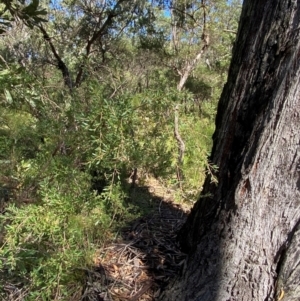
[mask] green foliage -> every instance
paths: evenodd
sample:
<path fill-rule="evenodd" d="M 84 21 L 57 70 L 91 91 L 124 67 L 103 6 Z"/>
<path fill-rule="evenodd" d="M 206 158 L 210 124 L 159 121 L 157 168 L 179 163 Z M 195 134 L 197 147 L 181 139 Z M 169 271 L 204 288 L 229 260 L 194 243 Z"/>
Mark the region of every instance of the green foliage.
<path fill-rule="evenodd" d="M 200 191 L 199 190 L 204 181 L 208 167 L 208 163 L 207 159 L 209 155 L 212 144 L 211 138 L 214 131 L 214 118 L 216 110 L 216 100 L 211 102 L 204 102 L 201 106 L 201 111 L 199 116 L 195 116 L 192 114 L 182 121 L 180 129 L 186 145 L 186 151 L 184 159 L 183 171 L 185 177 L 183 185 L 183 190 L 180 195 L 181 198 L 190 201 L 195 201 Z"/>
<path fill-rule="evenodd" d="M 194 5 L 189 1 L 178 1 L 178 10 L 170 17 L 159 4 L 151 6 L 148 1 L 137 1 L 134 5 L 126 1 L 104 1 L 99 7 L 92 2 L 72 0 L 53 4 L 49 11 L 49 22 L 42 24 L 49 37 L 42 35 L 37 26 L 31 29 L 14 22 L 10 23 L 10 36 L 2 38 L 0 47 L 0 187 L 8 190 L 8 200 L 1 209 L 2 246 L 0 252 L 0 299 L 8 299 L 3 286 L 8 281 L 20 289 L 25 300 L 74 300 L 72 296 L 81 291 L 84 277 L 82 270 L 91 264 L 96 249 L 112 238 L 113 233 L 127 221 L 136 218 L 142 210 L 133 206 L 128 194 L 128 177 L 131 170 L 137 167 L 140 184 L 145 176 L 155 177 L 170 186 L 178 188 L 176 175 L 178 151 L 174 133 L 174 109 L 179 103 L 179 131 L 186 147 L 183 165 L 184 180 L 177 194 L 178 200 L 195 200 L 206 175 L 215 169 L 207 161 L 212 142 L 211 137 L 214 130 L 214 119 L 218 98 L 225 80 L 236 23 L 236 10 L 224 1 L 207 2 L 209 19 L 207 30 L 211 36 L 211 45 L 205 56 L 191 72 L 181 93 L 177 90 L 180 74 L 201 48 L 204 9 L 198 2 Z M 17 7 L 9 0 L 6 4 L 19 11 L 9 13 L 16 15 L 22 12 L 22 20 L 30 27 L 41 21 L 38 16 L 42 15 L 38 0 Z M 170 39 L 174 20 L 184 27 L 176 27 L 178 42 L 175 48 Z M 70 80 L 78 85 L 66 88 L 63 70 L 69 72 Z M 91 34 L 98 33 L 93 43 Z M 81 74 L 81 80 L 77 82 L 75 77 Z M 227 31 L 223 31 L 225 22 Z"/>
<path fill-rule="evenodd" d="M 14 0 L 3 0 L 0 6 L 0 34 L 5 33 L 6 29 L 10 26 L 12 22 L 18 19 L 22 20 L 28 27 L 33 28 L 33 26 L 41 22 L 47 21 L 41 17 L 47 15 L 47 10 L 40 8 L 40 0 L 32 0 L 29 4 L 24 1 Z"/>
<path fill-rule="evenodd" d="M 109 238 L 108 228 L 112 225 L 113 220 L 117 215 L 124 218 L 126 211 L 123 203 L 124 195 L 119 186 L 110 186 L 106 188 L 104 193 L 97 197 L 90 189 L 90 180 L 86 173 L 65 168 L 60 164 L 51 167 L 51 176 L 45 177 L 40 184 L 39 192 L 40 202 L 18 207 L 12 205 L 8 207 L 6 213 L 1 219 L 5 234 L 4 244 L 0 253 L 2 271 L 8 273 L 10 281 L 22 281 L 27 289 L 30 288 L 30 292 L 27 296 L 27 300 L 57 300 L 57 295 L 64 299 L 71 295 L 74 283 L 81 287 L 82 275 L 81 269 L 92 262 L 94 244 L 99 244 L 105 239 Z M 27 173 L 32 167 L 28 167 Z M 5 278 L 1 282 L 9 280 Z"/>

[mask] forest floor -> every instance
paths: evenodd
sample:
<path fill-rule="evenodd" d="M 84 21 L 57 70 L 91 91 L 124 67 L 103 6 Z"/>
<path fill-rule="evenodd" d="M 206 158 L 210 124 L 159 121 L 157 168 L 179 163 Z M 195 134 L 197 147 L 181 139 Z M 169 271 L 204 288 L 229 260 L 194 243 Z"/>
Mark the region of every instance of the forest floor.
<path fill-rule="evenodd" d="M 174 200 L 174 192 L 164 187 L 156 180 L 150 179 L 142 186 L 137 186 L 132 190 L 130 198 L 135 205 L 140 207 L 144 214 L 121 229 L 119 237 L 115 241 L 111 242 L 101 249 L 95 257 L 95 264 L 92 269 L 86 271 L 87 279 L 85 289 L 82 298 L 85 301 L 146 301 L 155 300 L 165 286 L 181 272 L 184 266 L 186 255 L 180 251 L 176 238 L 177 232 L 184 222 L 192 204 L 176 204 Z"/>

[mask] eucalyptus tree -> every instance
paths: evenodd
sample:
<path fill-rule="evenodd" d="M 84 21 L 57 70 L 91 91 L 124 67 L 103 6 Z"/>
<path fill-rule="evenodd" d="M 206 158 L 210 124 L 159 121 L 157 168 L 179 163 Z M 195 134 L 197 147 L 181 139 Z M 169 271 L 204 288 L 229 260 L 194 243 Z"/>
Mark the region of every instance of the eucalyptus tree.
<path fill-rule="evenodd" d="M 241 5 L 241 1 L 232 1 L 230 2 L 222 0 L 213 1 L 207 0 L 190 1 L 182 0 L 164 1 L 161 6 L 165 12 L 165 17 L 164 22 L 168 24 L 169 35 L 168 44 L 165 44 L 165 52 L 168 53 L 168 60 L 167 65 L 176 72 L 178 78 L 177 89 L 181 91 L 189 78 L 195 70 L 201 61 L 205 62 L 209 68 L 214 65 L 220 55 L 227 55 L 230 57 L 232 45 L 237 26 Z M 210 48 L 214 48 L 215 56 L 210 55 Z M 223 44 L 224 49 L 218 48 L 219 44 Z M 234 36 L 229 37 L 228 33 Z M 209 59 L 213 61 L 211 64 Z"/>
<path fill-rule="evenodd" d="M 214 1 L 204 0 L 196 1 L 177 0 L 173 1 L 158 1 L 158 10 L 164 12 L 163 16 L 158 16 L 157 23 L 163 26 L 164 30 L 169 32 L 169 37 L 163 42 L 163 52 L 161 52 L 161 61 L 173 74 L 173 80 L 179 93 L 186 87 L 189 90 L 194 93 L 194 100 L 198 98 L 196 94 L 205 94 L 203 86 L 200 86 L 200 79 L 205 77 L 203 69 L 199 68 L 200 65 L 207 65 L 208 73 L 219 64 L 224 61 L 224 57 L 230 58 L 232 45 L 239 15 L 240 7 L 240 1 L 235 1 L 231 3 L 222 0 Z M 177 178 L 180 184 L 184 177 L 182 170 L 184 160 L 185 146 L 184 139 L 182 139 L 179 129 L 179 103 L 175 105 L 174 134 L 178 147 Z M 208 89 L 212 87 L 211 82 L 204 87 Z M 197 79 L 193 82 L 193 77 Z M 191 83 L 187 86 L 188 81 Z"/>
<path fill-rule="evenodd" d="M 300 215 L 299 164 L 300 147 L 299 143 L 300 101 L 300 63 L 299 59 L 300 47 L 300 0 L 245 0 L 227 81 L 219 103 L 211 158 L 211 164 L 216 167 L 214 175 L 218 180 L 217 186 L 213 183 L 211 175 L 206 178 L 202 195 L 194 207 L 179 235 L 182 246 L 189 254 L 182 276 L 162 295 L 161 300 L 218 301 L 233 300 L 299 300 L 299 251 L 300 231 L 299 227 Z"/>

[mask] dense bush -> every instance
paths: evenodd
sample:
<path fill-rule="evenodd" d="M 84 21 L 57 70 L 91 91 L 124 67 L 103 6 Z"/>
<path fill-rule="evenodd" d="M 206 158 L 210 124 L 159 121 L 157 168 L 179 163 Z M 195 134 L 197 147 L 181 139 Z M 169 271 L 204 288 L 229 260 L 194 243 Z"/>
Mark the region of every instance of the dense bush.
<path fill-rule="evenodd" d="M 207 13 L 211 18 L 203 20 L 202 10 L 207 10 L 200 2 L 184 7 L 178 1 L 179 10 L 171 10 L 166 14 L 167 7 L 145 1 L 138 1 L 133 5 L 127 1 L 104 1 L 103 8 L 75 0 L 48 5 L 48 22 L 41 25 L 39 16 L 46 13 L 39 1 L 28 3 L 6 1 L 9 9 L 0 13 L 4 20 L 0 46 L 0 222 L 1 229 L 0 270 L 0 298 L 8 301 L 7 283 L 21 294 L 17 297 L 26 300 L 79 300 L 84 278 L 83 268 L 92 265 L 96 249 L 111 240 L 120 226 L 144 212 L 130 197 L 129 174 L 137 169 L 137 185 L 143 185 L 146 177 L 154 177 L 172 190 L 177 201 L 195 202 L 207 171 L 212 170 L 207 161 L 210 150 L 217 101 L 226 78 L 237 15 L 236 2 L 217 1 Z M 190 72 L 183 90 L 178 89 L 178 82 L 203 45 L 204 29 L 211 35 L 212 45 Z M 178 147 L 174 134 L 175 106 L 179 115 L 179 132 L 186 146 L 182 166 L 183 180 L 178 182 Z M 169 37 L 176 32 L 177 42 Z M 17 14 L 19 22 L 14 22 L 13 14 Z M 229 28 L 223 33 L 223 22 Z M 199 21 L 191 22 L 191 15 Z M 176 22 L 182 26 L 173 27 Z M 225 13 L 219 15 L 218 9 Z M 181 9 L 187 9 L 183 15 Z"/>

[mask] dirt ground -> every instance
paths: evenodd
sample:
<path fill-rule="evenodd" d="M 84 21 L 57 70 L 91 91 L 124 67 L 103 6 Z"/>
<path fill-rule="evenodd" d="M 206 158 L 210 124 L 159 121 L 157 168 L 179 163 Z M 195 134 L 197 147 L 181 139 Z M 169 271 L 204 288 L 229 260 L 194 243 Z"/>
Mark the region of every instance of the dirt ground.
<path fill-rule="evenodd" d="M 147 208 L 145 215 L 138 218 L 122 229 L 120 237 L 115 241 L 100 250 L 95 261 L 94 269 L 86 271 L 87 277 L 86 285 L 82 300 L 87 301 L 146 301 L 155 300 L 165 286 L 181 272 L 185 263 L 186 255 L 180 251 L 179 247 L 176 241 L 177 232 L 183 224 L 190 209 L 189 205 L 184 206 L 177 204 L 173 201 L 174 192 L 163 187 L 158 181 L 151 179 L 146 182 L 144 186 L 137 186 L 132 190 L 130 198 L 143 209 Z"/>

